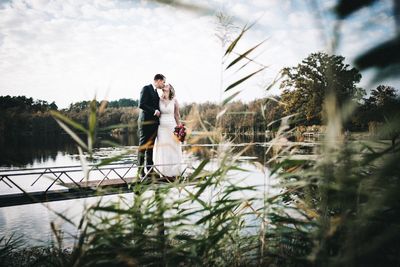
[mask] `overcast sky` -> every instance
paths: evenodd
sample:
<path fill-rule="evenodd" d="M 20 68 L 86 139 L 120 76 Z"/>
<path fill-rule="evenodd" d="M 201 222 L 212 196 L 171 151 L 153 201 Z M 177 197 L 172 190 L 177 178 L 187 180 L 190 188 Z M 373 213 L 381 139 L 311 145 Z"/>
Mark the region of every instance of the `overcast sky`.
<path fill-rule="evenodd" d="M 219 0 L 183 1 L 187 3 L 201 3 L 206 11 L 194 12 L 149 1 L 107 0 L 28 0 L 0 1 L 0 95 L 24 95 L 50 102 L 55 101 L 58 106 L 63 108 L 74 102 L 91 99 L 95 96 L 99 99 L 139 98 L 140 89 L 151 82 L 154 74 L 161 73 L 167 76 L 167 82 L 174 85 L 180 102 L 220 101 L 220 64 L 221 46 L 215 35 L 216 24 L 215 13 L 220 9 L 235 17 L 237 27 L 257 20 L 257 24 L 247 33 L 238 48 L 242 52 L 268 37 L 264 45 L 254 54 L 260 62 L 270 67 L 240 87 L 243 91 L 237 98 L 247 101 L 279 92 L 276 88 L 269 92 L 263 90 L 263 85 L 268 84 L 282 67 L 295 65 L 312 52 L 327 51 L 323 36 L 328 33 L 334 19 L 329 10 L 337 2 L 330 0 L 317 1 L 295 0 L 239 0 L 225 1 Z M 359 53 L 395 35 L 394 17 L 391 13 L 392 0 L 381 0 L 371 9 L 363 9 L 344 22 L 341 32 L 342 39 L 337 52 L 346 57 L 349 64 Z M 225 72 L 226 85 L 248 73 L 256 66 L 250 66 L 237 74 Z M 364 72 L 361 86 L 370 91 L 369 82 L 372 72 Z M 313 2 L 320 2 L 321 18 L 315 6 L 309 5 Z M 396 87 L 400 85 L 398 79 L 386 82 Z"/>

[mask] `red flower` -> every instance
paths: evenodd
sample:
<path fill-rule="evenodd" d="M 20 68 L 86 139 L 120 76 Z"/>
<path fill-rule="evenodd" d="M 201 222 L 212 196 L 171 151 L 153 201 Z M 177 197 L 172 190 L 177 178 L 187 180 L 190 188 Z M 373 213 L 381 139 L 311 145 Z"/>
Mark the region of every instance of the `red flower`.
<path fill-rule="evenodd" d="M 175 127 L 174 132 L 173 132 L 176 137 L 177 137 L 179 141 L 183 143 L 185 139 L 186 133 L 186 129 L 183 123 Z"/>

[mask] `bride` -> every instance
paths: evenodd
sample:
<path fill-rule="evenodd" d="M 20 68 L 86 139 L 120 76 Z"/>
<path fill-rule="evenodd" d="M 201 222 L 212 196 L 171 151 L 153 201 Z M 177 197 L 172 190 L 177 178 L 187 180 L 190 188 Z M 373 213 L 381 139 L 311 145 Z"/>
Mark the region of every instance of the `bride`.
<path fill-rule="evenodd" d="M 153 157 L 154 164 L 162 176 L 171 177 L 181 176 L 182 151 L 180 142 L 173 133 L 176 126 L 180 124 L 180 116 L 178 103 L 175 97 L 175 89 L 169 84 L 162 89 L 163 92 L 160 98 L 160 110 L 161 114 L 160 119 L 160 123 L 158 129 L 156 141 L 155 141 Z"/>

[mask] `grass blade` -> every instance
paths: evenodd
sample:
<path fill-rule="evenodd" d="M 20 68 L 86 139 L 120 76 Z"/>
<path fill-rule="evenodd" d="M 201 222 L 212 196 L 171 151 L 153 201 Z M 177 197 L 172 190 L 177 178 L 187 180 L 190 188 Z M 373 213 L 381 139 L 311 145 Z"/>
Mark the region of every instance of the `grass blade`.
<path fill-rule="evenodd" d="M 236 92 L 230 96 L 226 98 L 223 102 L 223 105 L 226 105 L 228 103 L 240 93 L 241 93 L 241 91 L 237 91 L 239 92 Z"/>
<path fill-rule="evenodd" d="M 233 88 L 250 78 L 256 74 L 264 70 L 267 67 L 264 67 L 250 74 L 239 80 L 228 86 L 225 90 L 225 92 Z"/>
<path fill-rule="evenodd" d="M 56 120 L 57 122 L 64 131 L 66 131 L 79 145 L 80 146 L 85 149 L 88 150 L 88 148 L 86 144 L 80 139 L 78 135 L 74 132 L 65 124 L 61 121 L 57 119 Z"/>
<path fill-rule="evenodd" d="M 246 51 L 245 53 L 241 54 L 226 67 L 226 70 L 233 66 L 234 65 L 238 62 L 247 57 L 247 55 L 248 55 L 258 47 L 264 43 L 267 39 L 264 40 L 255 46 Z"/>
<path fill-rule="evenodd" d="M 225 56 L 231 53 L 239 41 L 243 36 L 246 31 L 250 29 L 253 25 L 253 24 L 249 26 L 245 25 L 238 36 L 238 37 L 235 38 L 229 46 L 226 51 L 224 55 Z"/>
<path fill-rule="evenodd" d="M 67 124 L 85 133 L 89 132 L 84 128 L 84 126 L 76 122 L 65 116 L 59 112 L 51 110 L 50 112 L 52 116 L 61 121 L 62 121 Z"/>

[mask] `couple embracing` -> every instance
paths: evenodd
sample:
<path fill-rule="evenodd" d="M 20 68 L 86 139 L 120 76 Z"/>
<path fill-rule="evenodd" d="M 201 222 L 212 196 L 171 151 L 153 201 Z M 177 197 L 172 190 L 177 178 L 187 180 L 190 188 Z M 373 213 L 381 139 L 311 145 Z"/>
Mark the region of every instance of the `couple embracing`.
<path fill-rule="evenodd" d="M 141 90 L 139 102 L 140 113 L 138 121 L 138 134 L 139 138 L 138 159 L 138 175 L 143 178 L 150 174 L 151 175 L 170 177 L 175 177 L 181 175 L 182 152 L 180 143 L 173 133 L 176 126 L 180 125 L 180 116 L 178 103 L 175 97 L 175 91 L 171 84 L 166 84 L 166 79 L 164 75 L 160 74 L 156 74 L 153 83 L 145 86 Z M 158 90 L 161 90 L 161 96 L 159 95 Z M 153 164 L 156 167 L 152 169 Z M 149 173 L 146 174 L 146 168 Z M 159 173 L 155 173 L 156 169 Z"/>

